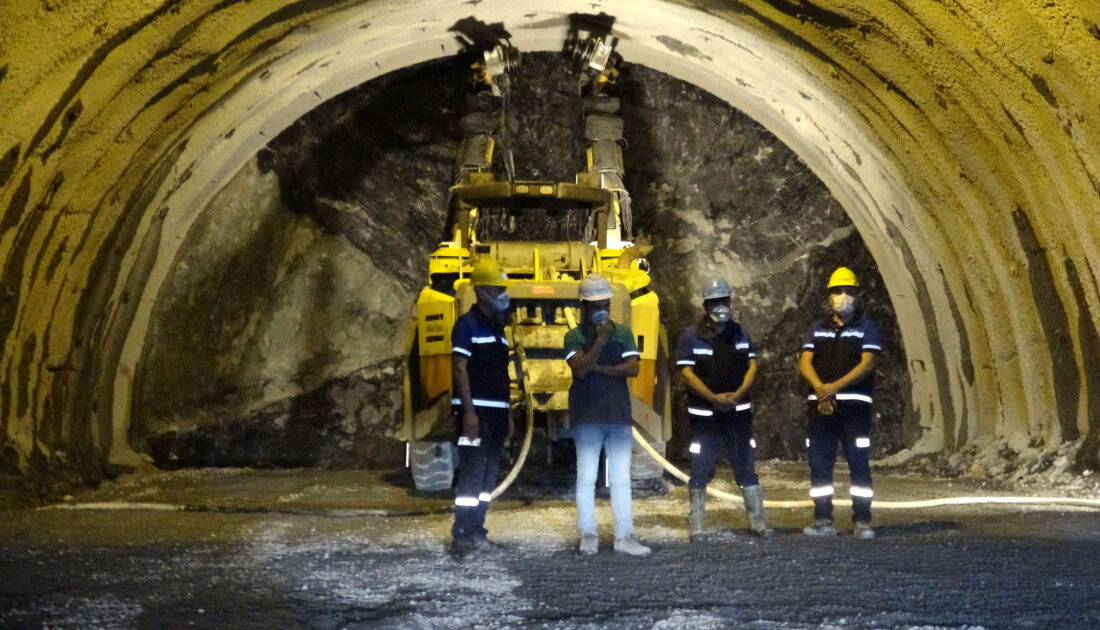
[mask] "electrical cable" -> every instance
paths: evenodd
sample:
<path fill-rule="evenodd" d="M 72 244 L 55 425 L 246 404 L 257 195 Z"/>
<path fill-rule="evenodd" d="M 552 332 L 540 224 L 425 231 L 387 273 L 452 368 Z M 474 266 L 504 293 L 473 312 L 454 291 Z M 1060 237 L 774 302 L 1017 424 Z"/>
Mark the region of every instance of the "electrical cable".
<path fill-rule="evenodd" d="M 914 509 L 958 505 L 999 504 L 1051 505 L 1067 505 L 1100 508 L 1100 499 L 1088 499 L 1080 498 L 1005 496 L 962 496 L 910 501 L 874 501 L 874 509 Z M 689 477 L 657 452 L 640 433 L 635 426 L 632 430 L 635 441 L 659 464 L 668 472 L 685 483 L 689 482 Z M 768 508 L 798 508 L 813 507 L 813 500 L 764 500 L 764 506 Z M 743 504 L 742 497 L 707 486 L 708 495 Z M 846 499 L 838 499 L 833 502 L 835 506 L 851 506 L 851 501 Z"/>

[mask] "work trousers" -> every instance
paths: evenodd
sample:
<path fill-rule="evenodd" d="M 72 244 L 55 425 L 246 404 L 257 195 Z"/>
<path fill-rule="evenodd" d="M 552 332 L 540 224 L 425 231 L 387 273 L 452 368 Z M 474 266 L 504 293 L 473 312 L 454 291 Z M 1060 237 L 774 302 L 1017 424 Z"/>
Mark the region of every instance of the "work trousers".
<path fill-rule="evenodd" d="M 723 446 L 737 483 L 741 487 L 758 485 L 759 481 L 755 471 L 755 441 L 753 437 L 753 421 L 751 409 L 741 411 L 717 412 L 712 416 L 693 418 L 692 425 L 692 441 L 690 449 L 692 453 L 691 470 L 689 488 L 705 488 L 714 477 L 717 462 L 722 454 Z"/>
<path fill-rule="evenodd" d="M 479 433 L 480 443 L 476 446 L 459 445 L 458 481 L 456 485 L 455 518 L 451 537 L 456 540 L 472 540 L 486 537 L 488 532 L 483 526 L 491 498 L 491 492 L 496 487 L 501 452 L 507 429 L 509 409 L 475 407 L 479 422 Z M 456 419 L 461 434 L 461 415 Z"/>
<path fill-rule="evenodd" d="M 609 482 L 615 535 L 618 539 L 634 533 L 632 515 L 632 494 L 630 474 L 630 466 L 633 441 L 631 425 L 618 423 L 581 423 L 573 426 L 571 432 L 576 446 L 577 464 L 577 476 L 575 494 L 578 518 L 578 527 L 582 535 L 597 535 L 595 516 L 595 488 L 600 451 L 604 451 Z"/>
<path fill-rule="evenodd" d="M 838 443 L 843 447 L 850 474 L 850 487 L 854 521 L 870 523 L 871 519 L 872 482 L 869 462 L 870 440 L 869 435 L 872 411 L 872 405 L 857 401 L 840 401 L 832 415 L 826 416 L 819 414 L 815 405 L 809 405 L 807 417 L 807 445 L 811 476 L 810 494 L 814 502 L 814 518 L 831 520 L 833 515 L 833 473 Z"/>

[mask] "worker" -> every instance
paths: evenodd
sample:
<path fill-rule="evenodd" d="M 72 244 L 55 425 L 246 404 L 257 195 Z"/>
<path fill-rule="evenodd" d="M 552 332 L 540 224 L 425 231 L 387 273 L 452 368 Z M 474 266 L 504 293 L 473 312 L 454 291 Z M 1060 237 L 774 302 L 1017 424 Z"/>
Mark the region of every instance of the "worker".
<path fill-rule="evenodd" d="M 848 463 L 855 537 L 867 540 L 876 537 L 871 522 L 872 483 L 869 461 L 871 420 L 876 359 L 882 348 L 881 336 L 875 323 L 863 313 L 858 279 L 850 269 L 839 266 L 828 280 L 830 314 L 814 323 L 804 341 L 799 364 L 800 373 L 808 383 L 807 444 L 811 476 L 810 494 L 814 503 L 814 523 L 804 529 L 804 533 L 817 536 L 833 536 L 838 533 L 833 524 L 833 470 L 838 442 L 843 448 Z"/>
<path fill-rule="evenodd" d="M 456 321 L 452 331 L 452 371 L 454 396 L 452 403 L 457 426 L 459 459 L 451 553 L 459 558 L 475 552 L 486 554 L 499 553 L 504 548 L 488 539 L 484 523 L 492 492 L 496 485 L 500 455 L 504 444 L 513 435 L 514 427 L 510 414 L 509 344 L 504 329 L 504 314 L 509 305 L 507 274 L 493 260 L 482 260 L 475 265 L 470 276 L 477 302 Z"/>
<path fill-rule="evenodd" d="M 740 488 L 752 533 L 766 537 L 773 532 L 765 526 L 762 489 L 754 469 L 756 443 L 753 436 L 752 405 L 750 391 L 757 372 L 756 349 L 747 330 L 732 318 L 732 290 L 723 278 L 714 278 L 705 282 L 701 291 L 704 313 L 702 320 L 682 331 L 678 345 L 677 364 L 688 391 L 688 406 L 692 435 L 690 450 L 692 454 L 691 476 L 689 482 L 689 505 L 690 541 L 699 542 L 703 538 L 706 489 L 714 475 L 721 448 L 727 453 L 737 484 Z"/>
<path fill-rule="evenodd" d="M 592 555 L 598 552 L 598 535 L 595 517 L 595 487 L 600 451 L 604 450 L 609 481 L 615 534 L 614 552 L 635 556 L 647 556 L 651 550 L 639 541 L 633 529 L 630 469 L 633 439 L 630 397 L 627 380 L 639 373 L 639 353 L 631 327 L 610 319 L 611 285 L 601 274 L 591 273 L 580 282 L 581 323 L 567 332 L 564 339 L 565 358 L 572 372 L 572 383 L 569 391 L 570 431 L 575 443 L 577 460 L 576 501 L 581 555 Z"/>

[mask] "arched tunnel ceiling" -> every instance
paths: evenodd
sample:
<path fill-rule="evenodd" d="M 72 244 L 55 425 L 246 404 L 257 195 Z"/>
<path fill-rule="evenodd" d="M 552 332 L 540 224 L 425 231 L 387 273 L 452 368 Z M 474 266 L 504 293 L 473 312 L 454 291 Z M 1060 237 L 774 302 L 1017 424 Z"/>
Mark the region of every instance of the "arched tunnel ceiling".
<path fill-rule="evenodd" d="M 699 85 L 754 117 L 796 151 L 841 201 L 876 258 L 898 313 L 918 408 L 927 430 L 921 448 L 936 449 L 991 437 L 1050 443 L 1096 435 L 1100 406 L 1097 280 L 1100 184 L 1097 92 L 1100 9 L 1086 2 L 786 2 L 670 2 L 623 0 L 547 3 L 515 1 L 193 1 L 27 3 L 1 2 L 0 53 L 0 255 L 4 264 L 0 328 L 5 334 L 0 390 L 2 433 L 21 456 L 67 448 L 126 458 L 130 381 L 148 323 L 149 309 L 192 219 L 247 159 L 296 118 L 331 96 L 383 73 L 458 51 L 452 24 L 465 17 L 504 24 L 521 50 L 559 50 L 570 12 L 613 14 L 622 56 Z"/>

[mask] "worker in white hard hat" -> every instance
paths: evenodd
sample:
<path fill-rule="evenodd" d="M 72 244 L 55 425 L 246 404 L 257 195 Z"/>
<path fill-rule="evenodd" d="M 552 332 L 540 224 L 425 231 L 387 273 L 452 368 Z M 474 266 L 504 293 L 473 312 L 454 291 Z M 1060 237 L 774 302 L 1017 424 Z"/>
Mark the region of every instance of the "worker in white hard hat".
<path fill-rule="evenodd" d="M 595 486 L 601 449 L 605 452 L 615 530 L 615 553 L 637 556 L 649 555 L 650 549 L 639 541 L 634 531 L 632 517 L 630 467 L 633 441 L 630 396 L 627 379 L 638 375 L 640 354 L 632 330 L 628 325 L 611 321 L 610 310 L 613 291 L 610 282 L 602 275 L 594 273 L 583 278 L 579 288 L 582 322 L 568 331 L 564 339 L 565 358 L 571 370 L 573 380 L 569 391 L 570 431 L 575 443 L 577 460 L 576 502 L 581 540 L 579 550 L 582 555 L 592 555 L 598 552 L 598 535 L 595 517 Z"/>
<path fill-rule="evenodd" d="M 859 539 L 873 539 L 875 534 L 871 524 L 872 481 L 869 460 L 874 377 L 877 356 L 882 352 L 883 344 L 877 325 L 862 312 L 858 279 L 850 269 L 842 267 L 835 269 L 828 282 L 829 314 L 813 324 L 804 342 L 799 363 L 799 371 L 808 383 L 807 445 L 811 476 L 810 495 L 814 502 L 814 523 L 803 530 L 805 534 L 832 537 L 838 533 L 833 524 L 833 471 L 838 443 L 843 447 L 850 471 L 854 534 Z"/>
<path fill-rule="evenodd" d="M 705 530 L 704 523 L 706 488 L 714 476 L 716 464 L 724 450 L 727 454 L 737 483 L 741 490 L 751 530 L 756 535 L 767 536 L 773 532 L 765 526 L 762 489 L 755 471 L 755 440 L 753 434 L 752 402 L 750 392 L 757 371 L 756 348 L 747 330 L 732 318 L 732 289 L 723 278 L 716 277 L 705 281 L 701 291 L 704 313 L 701 320 L 685 329 L 680 337 L 676 363 L 688 391 L 688 410 L 692 433 L 692 463 L 689 484 L 689 521 L 691 542 L 701 542 Z"/>
<path fill-rule="evenodd" d="M 470 278 L 477 302 L 455 322 L 451 333 L 452 350 L 453 408 L 458 430 L 458 448 L 459 458 L 451 552 L 456 557 L 463 557 L 471 553 L 492 554 L 504 550 L 499 544 L 488 540 L 484 523 L 492 492 L 496 485 L 500 455 L 504 444 L 515 430 L 510 411 L 509 345 L 504 328 L 504 313 L 509 308 L 508 278 L 503 269 L 493 260 L 481 260 L 472 269 Z"/>

